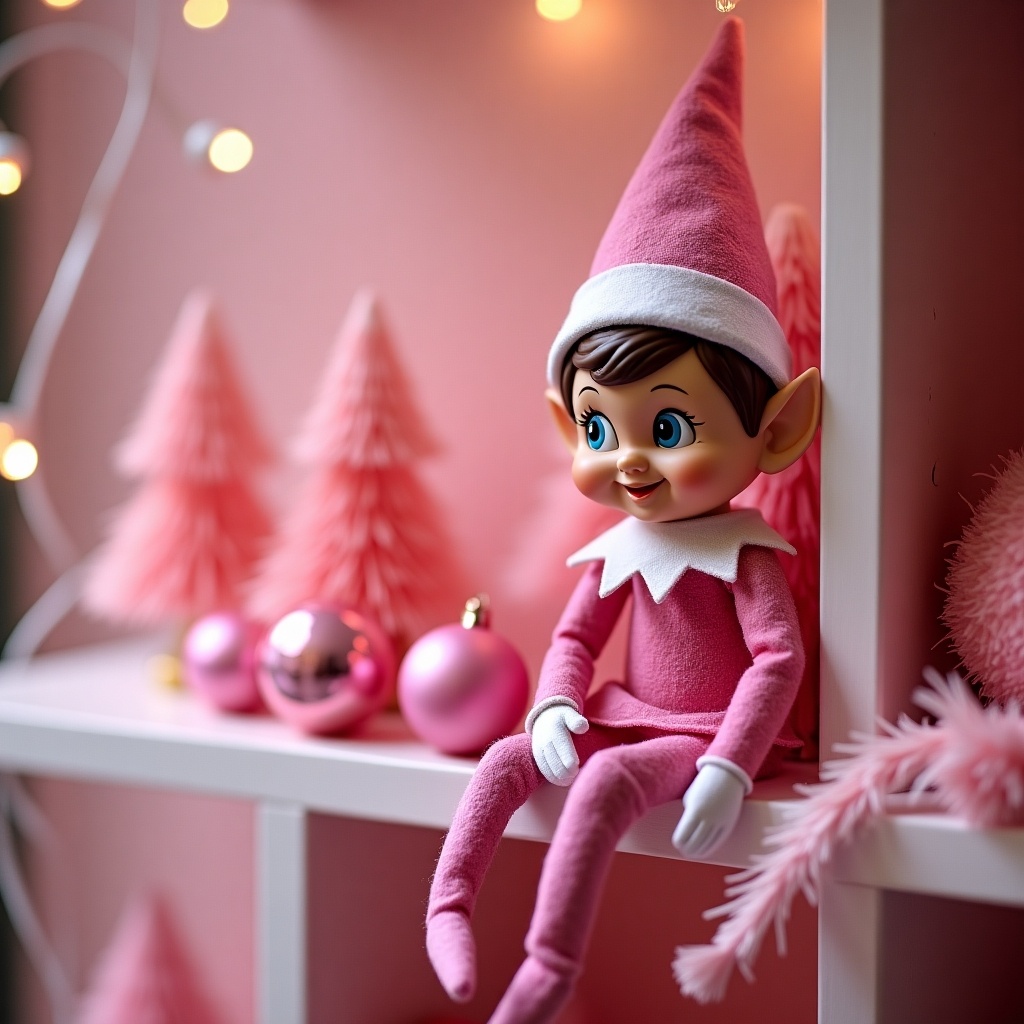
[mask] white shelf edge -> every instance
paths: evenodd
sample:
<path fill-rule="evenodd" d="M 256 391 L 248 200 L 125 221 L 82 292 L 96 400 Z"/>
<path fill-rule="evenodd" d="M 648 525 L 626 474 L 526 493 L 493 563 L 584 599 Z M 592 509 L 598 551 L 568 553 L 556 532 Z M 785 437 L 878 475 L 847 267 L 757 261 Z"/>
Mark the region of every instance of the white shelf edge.
<path fill-rule="evenodd" d="M 447 828 L 476 761 L 443 756 L 410 739 L 395 716 L 381 716 L 364 738 L 313 739 L 296 735 L 283 724 L 267 717 L 222 716 L 206 709 L 187 694 L 158 691 L 144 681 L 144 663 L 152 647 L 135 642 L 44 656 L 28 667 L 0 664 L 0 768 L 19 772 L 163 788 L 263 802 L 293 804 L 311 812 L 440 829 Z M 835 861 L 829 877 L 840 882 L 1024 907 L 1024 829 L 980 830 L 936 814 L 900 814 L 887 817 Z M 765 829 L 782 823 L 785 807 L 793 802 L 792 783 L 813 781 L 813 767 L 793 765 L 782 776 L 757 784 L 732 837 L 708 862 L 734 867 L 746 866 L 759 851 Z M 651 811 L 628 832 L 618 847 L 623 852 L 681 860 L 669 843 L 680 809 L 668 803 Z M 545 786 L 513 816 L 506 833 L 510 838 L 549 841 L 566 792 Z"/>
<path fill-rule="evenodd" d="M 399 824 L 446 829 L 475 766 L 475 759 L 442 756 L 410 738 L 396 715 L 381 716 L 361 738 L 321 739 L 298 736 L 283 724 L 267 717 L 228 716 L 209 711 L 188 694 L 156 689 L 145 681 L 144 662 L 153 649 L 151 642 L 130 642 L 44 656 L 29 665 L 0 665 L 0 768 L 25 773 L 162 788 L 264 802 L 295 804 L 309 811 Z M 794 765 L 785 776 L 761 783 L 747 802 L 738 829 L 712 862 L 740 867 L 758 850 L 764 827 L 778 822 L 794 781 L 811 781 L 812 767 Z M 680 810 L 672 804 L 655 809 L 624 836 L 621 851 L 680 860 L 669 841 Z M 566 792 L 546 786 L 513 816 L 506 833 L 510 838 L 549 841 Z"/>
<path fill-rule="evenodd" d="M 903 892 L 983 902 L 1006 906 L 1024 907 L 1024 828 L 975 829 L 960 820 L 941 814 L 892 814 L 881 820 L 851 848 L 838 853 L 829 875 L 835 881 Z"/>

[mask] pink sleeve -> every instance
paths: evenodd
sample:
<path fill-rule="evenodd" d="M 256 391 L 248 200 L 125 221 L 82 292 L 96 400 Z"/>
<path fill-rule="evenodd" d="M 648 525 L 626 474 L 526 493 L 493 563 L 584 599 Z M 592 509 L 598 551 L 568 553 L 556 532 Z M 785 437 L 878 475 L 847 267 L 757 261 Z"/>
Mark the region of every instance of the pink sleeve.
<path fill-rule="evenodd" d="M 794 601 L 774 550 L 751 545 L 744 548 L 740 556 L 738 576 L 733 591 L 737 616 L 753 662 L 740 679 L 721 726 L 706 754 L 727 759 L 742 768 L 752 779 L 756 776 L 774 741 L 780 734 L 798 689 L 804 667 L 804 655 Z"/>
<path fill-rule="evenodd" d="M 598 595 L 603 562 L 589 563 L 574 591 L 554 631 L 551 644 L 542 664 L 536 697 L 537 703 L 552 698 L 562 697 L 572 700 L 580 711 L 593 677 L 594 661 L 603 648 L 631 592 L 631 585 L 625 583 L 603 599 Z"/>

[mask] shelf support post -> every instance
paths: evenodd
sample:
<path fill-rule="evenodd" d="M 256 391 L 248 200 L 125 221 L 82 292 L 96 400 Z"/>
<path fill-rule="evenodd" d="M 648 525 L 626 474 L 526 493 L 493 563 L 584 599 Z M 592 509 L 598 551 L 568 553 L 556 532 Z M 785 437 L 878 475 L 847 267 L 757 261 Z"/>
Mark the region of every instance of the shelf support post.
<path fill-rule="evenodd" d="M 307 810 L 299 804 L 262 801 L 257 804 L 256 893 L 257 960 L 256 971 L 257 1020 L 262 1024 L 305 1024 L 307 1017 L 306 997 L 307 979 L 307 937 L 306 916 L 307 894 Z"/>

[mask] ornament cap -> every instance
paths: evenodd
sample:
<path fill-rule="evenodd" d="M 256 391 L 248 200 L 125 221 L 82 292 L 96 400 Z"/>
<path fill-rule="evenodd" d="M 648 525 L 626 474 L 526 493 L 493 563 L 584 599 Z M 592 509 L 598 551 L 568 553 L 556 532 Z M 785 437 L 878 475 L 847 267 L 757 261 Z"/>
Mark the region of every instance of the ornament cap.
<path fill-rule="evenodd" d="M 467 600 L 461 619 L 461 624 L 465 629 L 482 628 L 490 628 L 490 614 L 489 597 L 485 594 L 478 594 Z"/>

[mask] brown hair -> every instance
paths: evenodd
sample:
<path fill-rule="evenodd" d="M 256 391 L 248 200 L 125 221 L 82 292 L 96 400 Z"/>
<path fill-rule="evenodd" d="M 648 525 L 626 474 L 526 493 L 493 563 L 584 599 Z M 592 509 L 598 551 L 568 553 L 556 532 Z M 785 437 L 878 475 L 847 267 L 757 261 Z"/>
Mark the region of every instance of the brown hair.
<path fill-rule="evenodd" d="M 583 337 L 571 350 L 563 365 L 561 377 L 561 394 L 567 410 L 573 413 L 572 388 L 576 369 L 588 369 L 596 383 L 606 386 L 616 386 L 632 383 L 654 373 L 693 349 L 707 373 L 731 402 L 748 437 L 757 436 L 766 404 L 777 389 L 765 372 L 741 354 L 729 348 L 677 330 L 645 326 L 626 325 L 597 330 Z"/>

